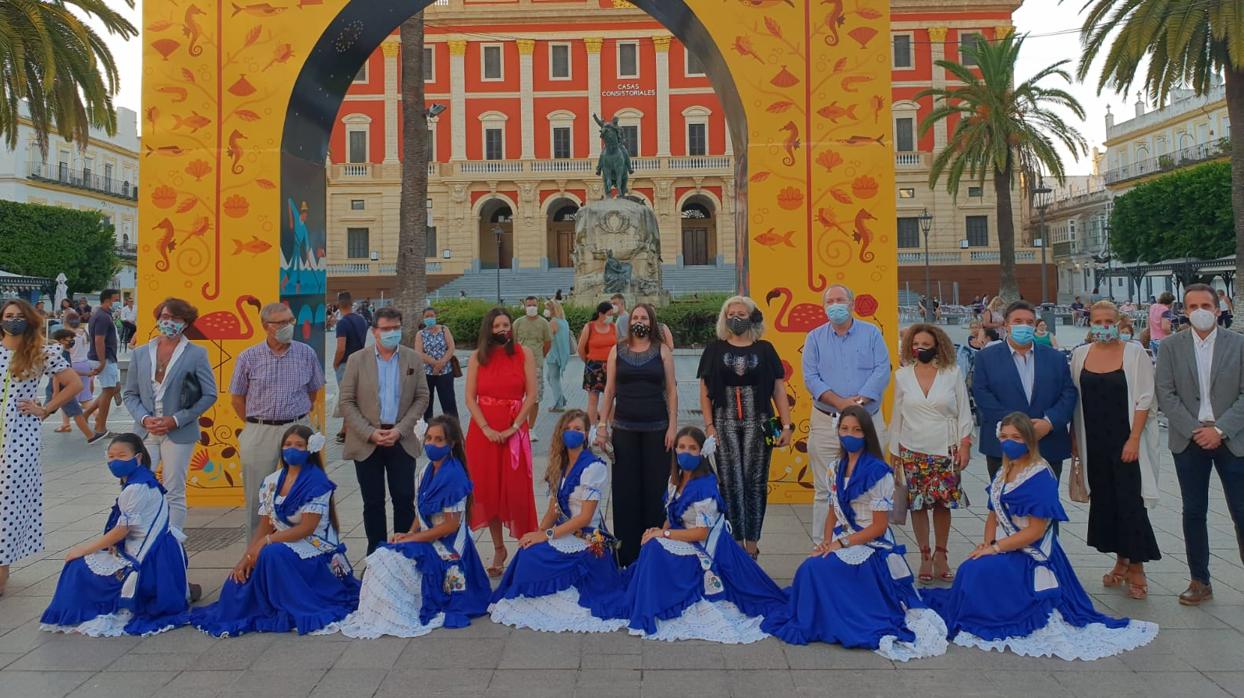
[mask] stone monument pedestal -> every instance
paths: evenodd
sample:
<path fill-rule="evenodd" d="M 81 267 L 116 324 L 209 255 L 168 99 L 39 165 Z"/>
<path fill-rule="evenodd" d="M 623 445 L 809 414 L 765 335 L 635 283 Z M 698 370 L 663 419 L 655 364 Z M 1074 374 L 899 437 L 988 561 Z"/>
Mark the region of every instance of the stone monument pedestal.
<path fill-rule="evenodd" d="M 649 303 L 659 307 L 669 303 L 670 296 L 663 286 L 658 223 L 654 212 L 647 205 L 623 198 L 608 198 L 588 203 L 579 209 L 576 218 L 573 258 L 575 268 L 573 300 L 579 304 L 593 305 L 617 293 L 625 295 L 629 308 L 638 303 Z"/>

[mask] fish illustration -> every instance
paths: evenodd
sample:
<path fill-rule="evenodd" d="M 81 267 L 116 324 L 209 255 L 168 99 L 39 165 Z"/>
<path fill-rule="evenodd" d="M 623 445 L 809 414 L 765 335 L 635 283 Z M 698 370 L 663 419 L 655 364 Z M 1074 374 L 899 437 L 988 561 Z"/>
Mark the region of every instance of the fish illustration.
<path fill-rule="evenodd" d="M 782 145 L 786 153 L 782 161 L 785 165 L 792 165 L 796 162 L 795 153 L 800 147 L 799 133 L 798 128 L 793 121 L 789 121 L 778 130 L 786 132 Z"/>
<path fill-rule="evenodd" d="M 178 130 L 185 126 L 191 128 L 191 133 L 195 133 L 200 129 L 210 124 L 212 120 L 204 116 L 195 111 L 188 116 L 184 117 L 174 114 L 174 124 L 173 129 Z"/>
<path fill-rule="evenodd" d="M 204 48 L 198 43 L 202 35 L 202 29 L 195 19 L 196 16 L 205 15 L 203 11 L 195 5 L 191 4 L 188 8 L 185 14 L 182 32 L 189 40 L 188 45 L 188 53 L 192 56 L 196 57 L 202 55 Z"/>
<path fill-rule="evenodd" d="M 837 125 L 838 119 L 845 117 L 853 121 L 857 120 L 855 113 L 856 105 L 852 104 L 844 109 L 836 101 L 816 112 Z"/>
<path fill-rule="evenodd" d="M 871 81 L 873 79 L 871 76 L 863 75 L 851 75 L 843 78 L 841 82 L 841 89 L 845 92 L 854 93 L 860 91 L 854 86 L 858 83 L 863 83 Z"/>
<path fill-rule="evenodd" d="M 272 245 L 256 236 L 252 235 L 251 241 L 244 242 L 238 239 L 233 239 L 235 248 L 232 254 L 237 255 L 243 252 L 248 252 L 254 255 L 260 254 L 270 249 Z"/>
<path fill-rule="evenodd" d="M 162 146 L 158 148 L 153 148 L 149 145 L 146 146 L 147 151 L 146 155 L 149 156 L 156 154 L 175 157 L 184 154 L 185 151 L 179 146 L 175 145 L 167 146 Z"/>
<path fill-rule="evenodd" d="M 828 30 L 828 33 L 824 40 L 825 44 L 829 46 L 836 46 L 839 42 L 839 27 L 843 26 L 846 21 L 843 0 L 822 0 L 821 4 L 826 4 L 830 5 L 830 10 L 825 19 L 825 23 Z"/>
<path fill-rule="evenodd" d="M 754 242 L 772 249 L 783 244 L 794 249 L 795 245 L 792 240 L 795 230 L 789 230 L 784 234 L 776 232 L 772 227 L 765 232 L 753 238 Z"/>
<path fill-rule="evenodd" d="M 231 3 L 233 10 L 232 16 L 236 16 L 243 12 L 253 16 L 265 18 L 272 17 L 284 12 L 288 8 L 274 6 L 268 3 L 259 3 L 243 6 L 241 6 L 236 3 Z"/>
<path fill-rule="evenodd" d="M 210 219 L 205 216 L 199 218 L 180 244 L 184 244 L 194 237 L 201 237 L 211 228 Z"/>
<path fill-rule="evenodd" d="M 884 134 L 874 137 L 855 135 L 845 139 L 832 139 L 836 142 L 846 145 L 856 146 L 861 145 L 867 145 L 876 144 L 884 146 Z"/>
<path fill-rule="evenodd" d="M 239 143 L 247 138 L 239 131 L 235 128 L 228 138 L 228 146 L 225 154 L 232 159 L 231 170 L 233 174 L 241 174 L 244 170 L 241 161 L 245 151 Z"/>
<path fill-rule="evenodd" d="M 879 95 L 874 95 L 871 99 L 871 106 L 874 116 L 874 122 L 878 122 L 881 113 L 885 108 L 885 100 Z"/>
<path fill-rule="evenodd" d="M 177 103 L 184 102 L 187 97 L 187 92 L 186 88 L 171 86 L 157 88 L 156 92 L 172 95 L 172 102 Z"/>
<path fill-rule="evenodd" d="M 298 5 L 297 5 L 300 9 L 311 5 L 319 5 L 323 4 L 323 0 L 299 0 Z"/>
<path fill-rule="evenodd" d="M 859 259 L 863 262 L 872 262 L 876 254 L 868 250 L 871 243 L 873 235 L 871 230 L 867 226 L 865 221 L 877 220 L 867 209 L 860 209 L 855 218 L 853 240 L 860 243 Z"/>
<path fill-rule="evenodd" d="M 794 7 L 794 3 L 793 0 L 738 0 L 744 5 L 751 8 L 763 8 L 783 4 L 787 4 Z"/>
<path fill-rule="evenodd" d="M 152 228 L 162 230 L 163 233 L 156 243 L 156 247 L 162 259 L 156 261 L 155 266 L 158 271 L 168 271 L 170 267 L 169 258 L 169 253 L 175 249 L 176 244 L 174 240 L 175 230 L 173 224 L 168 218 L 164 218 Z"/>

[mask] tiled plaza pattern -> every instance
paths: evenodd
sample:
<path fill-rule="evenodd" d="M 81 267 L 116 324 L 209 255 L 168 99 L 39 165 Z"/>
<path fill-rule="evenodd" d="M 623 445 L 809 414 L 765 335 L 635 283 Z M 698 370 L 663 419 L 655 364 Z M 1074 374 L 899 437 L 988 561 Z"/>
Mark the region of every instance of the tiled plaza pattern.
<path fill-rule="evenodd" d="M 644 642 L 620 632 L 604 635 L 548 634 L 502 627 L 482 617 L 463 630 L 438 630 L 423 638 L 352 641 L 341 636 L 311 637 L 256 635 L 218 640 L 188 628 L 150 638 L 95 639 L 39 632 L 37 619 L 53 593 L 65 550 L 99 532 L 118 487 L 103 465 L 103 445 L 86 448 L 75 435 L 53 434 L 50 419 L 44 431 L 46 553 L 16 564 L 6 594 L 0 598 L 0 697 L 21 698 L 48 696 L 420 696 L 447 693 L 493 696 L 784 696 L 789 695 L 892 696 L 1244 696 L 1244 572 L 1217 478 L 1212 484 L 1210 520 L 1215 599 L 1200 608 L 1181 607 L 1175 598 L 1188 582 L 1180 526 L 1178 488 L 1169 454 L 1163 459 L 1162 506 L 1150 514 L 1164 558 L 1149 567 L 1150 598 L 1128 601 L 1122 591 L 1102 588 L 1100 579 L 1113 562 L 1084 544 L 1087 506 L 1066 502 L 1072 522 L 1062 527 L 1062 542 L 1083 583 L 1100 609 L 1160 623 L 1157 641 L 1136 651 L 1091 663 L 1025 658 L 952 646 L 944 657 L 899 664 L 874 654 L 822 645 L 795 648 L 771 638 L 746 647 L 699 642 Z M 761 565 L 785 586 L 809 549 L 810 506 L 771 506 L 761 542 Z M 973 507 L 955 512 L 949 549 L 956 565 L 981 537 L 986 511 L 984 461 L 978 456 L 964 475 Z M 360 563 L 365 543 L 354 469 L 334 443 L 328 450 L 351 558 Z M 205 601 L 214 600 L 228 571 L 243 551 L 241 541 L 222 549 L 191 551 L 191 580 L 204 586 Z M 187 528 L 241 526 L 241 510 L 191 510 Z M 694 405 L 696 357 L 680 353 L 677 367 L 684 407 Z M 537 452 L 545 449 L 554 419 L 541 414 Z M 492 556 L 486 530 L 478 543 L 486 561 Z M 577 385 L 581 369 L 574 367 L 566 374 L 566 386 Z M 916 566 L 918 554 L 906 528 L 909 561 Z M 572 405 L 584 402 L 583 392 L 573 389 Z M 537 506 L 543 512 L 544 494 L 537 491 Z M 686 413 L 684 422 L 698 423 L 698 417 Z M 126 427 L 119 414 L 112 429 Z"/>

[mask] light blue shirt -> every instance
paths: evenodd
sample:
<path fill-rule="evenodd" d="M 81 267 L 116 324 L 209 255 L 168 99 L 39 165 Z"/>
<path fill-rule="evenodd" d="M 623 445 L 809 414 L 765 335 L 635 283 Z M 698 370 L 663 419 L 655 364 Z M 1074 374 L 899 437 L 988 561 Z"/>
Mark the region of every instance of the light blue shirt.
<path fill-rule="evenodd" d="M 1009 341 L 1007 345 L 1010 350 L 1017 371 L 1026 396 L 1027 402 L 1031 404 L 1035 377 L 1035 344 L 1030 346 L 1026 352 L 1020 353 Z"/>
<path fill-rule="evenodd" d="M 880 409 L 882 396 L 890 380 L 890 359 L 883 335 L 877 327 L 855 318 L 846 333 L 839 335 L 828 321 L 807 334 L 802 356 L 802 368 L 805 384 L 815 400 L 828 389 L 841 397 L 859 395 L 870 400 L 864 407 L 874 415 Z M 828 405 L 815 401 L 817 408 L 827 412 L 833 409 Z"/>
<path fill-rule="evenodd" d="M 391 357 L 387 361 L 382 357 L 378 348 L 374 349 L 376 356 L 378 375 L 378 387 L 380 410 L 380 423 L 385 424 L 396 424 L 398 416 L 398 405 L 401 387 L 398 351 L 394 351 Z"/>
<path fill-rule="evenodd" d="M 551 318 L 549 322 L 558 329 L 554 334 L 552 344 L 546 359 L 546 363 L 565 367 L 569 362 L 571 342 L 569 325 L 564 318 Z"/>

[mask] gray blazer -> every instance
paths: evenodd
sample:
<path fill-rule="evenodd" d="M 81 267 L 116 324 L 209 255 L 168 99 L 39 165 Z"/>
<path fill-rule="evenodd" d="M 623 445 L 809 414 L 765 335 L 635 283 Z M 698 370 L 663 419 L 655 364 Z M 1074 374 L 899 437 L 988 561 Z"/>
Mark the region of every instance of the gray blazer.
<path fill-rule="evenodd" d="M 1168 419 L 1169 449 L 1175 453 L 1182 453 L 1189 445 L 1193 431 L 1201 426 L 1197 416 L 1200 406 L 1200 386 L 1195 357 L 1194 331 L 1190 329 L 1175 334 L 1162 340 L 1158 355 L 1155 383 L 1156 396 L 1161 409 Z M 1223 433 L 1225 446 L 1237 457 L 1244 457 L 1244 335 L 1219 327 L 1215 338 L 1211 368 L 1213 382 L 1210 388 L 1210 398 L 1216 425 Z"/>
<path fill-rule="evenodd" d="M 175 417 L 179 426 L 167 434 L 174 443 L 185 444 L 200 440 L 199 417 L 217 401 L 218 390 L 207 353 L 204 348 L 190 342 L 165 376 L 166 389 L 163 398 L 163 415 Z M 124 405 L 135 420 L 133 432 L 145 438 L 148 433 L 141 423 L 144 418 L 155 414 L 155 387 L 151 379 L 153 357 L 149 344 L 142 344 L 131 354 L 123 396 Z M 197 377 L 202 393 L 197 402 L 186 409 L 181 408 L 182 385 L 189 373 Z"/>
<path fill-rule="evenodd" d="M 379 382 L 376 352 L 373 347 L 367 347 L 352 354 L 345 363 L 345 370 L 339 388 L 339 410 L 346 427 L 346 439 L 342 454 L 344 458 L 360 461 L 369 458 L 377 446 L 368 440 L 372 432 L 380 425 Z M 414 426 L 423 415 L 428 405 L 430 394 L 425 375 L 423 361 L 412 348 L 402 345 L 397 348 L 400 387 L 395 428 L 402 434 L 398 442 L 409 456 L 415 458 L 423 452 L 423 442 L 414 435 Z"/>

